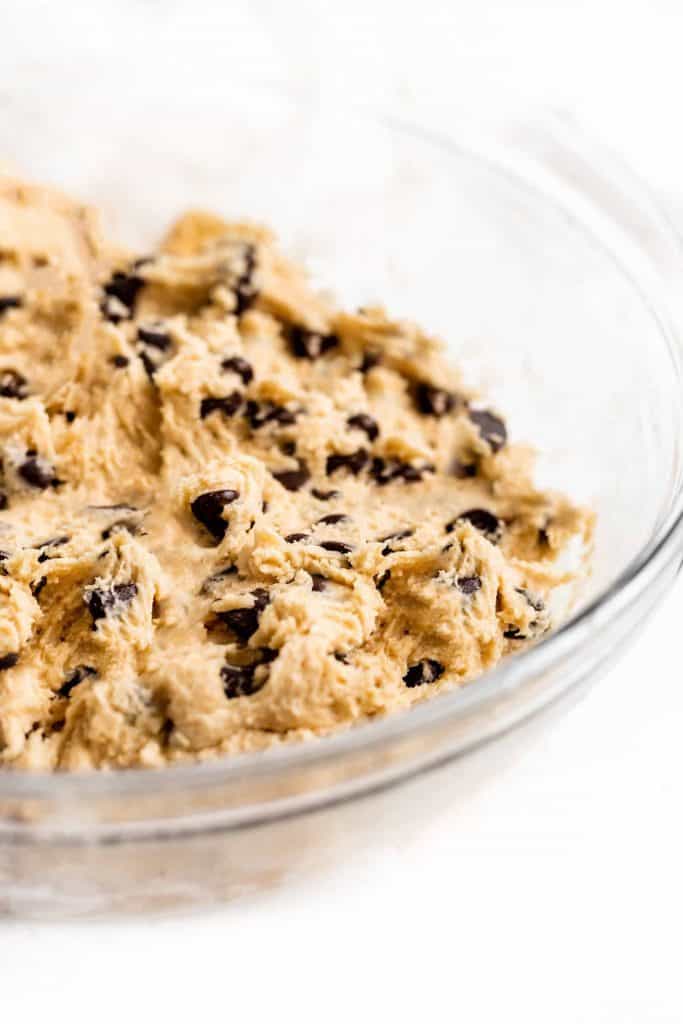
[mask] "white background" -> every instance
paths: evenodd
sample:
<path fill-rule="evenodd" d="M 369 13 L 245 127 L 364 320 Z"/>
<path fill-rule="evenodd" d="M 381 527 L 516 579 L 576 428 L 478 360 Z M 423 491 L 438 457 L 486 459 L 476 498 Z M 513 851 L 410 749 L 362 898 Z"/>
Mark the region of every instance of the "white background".
<path fill-rule="evenodd" d="M 655 619 L 644 627 L 625 659 L 584 702 L 499 779 L 406 848 L 390 850 L 320 879 L 206 914 L 90 924 L 0 923 L 0 1011 L 5 1018 L 93 1021 L 198 1018 L 250 1020 L 350 1021 L 383 1020 L 494 1022 L 683 1022 L 681 953 L 683 920 L 683 694 L 679 660 L 680 584 Z M 569 2 L 353 0 L 241 0 L 237 3 L 122 0 L 115 2 L 0 2 L 0 157 L 11 157 L 14 126 L 2 117 L 2 99 L 20 90 L 58 90 L 66 81 L 110 77 L 114 105 L 117 81 L 144 76 L 146 53 L 161 48 L 182 73 L 291 76 L 304 85 L 379 99 L 409 112 L 413 104 L 493 87 L 514 90 L 534 105 L 559 109 L 589 125 L 651 182 L 683 230 L 683 7 L 680 2 Z"/>

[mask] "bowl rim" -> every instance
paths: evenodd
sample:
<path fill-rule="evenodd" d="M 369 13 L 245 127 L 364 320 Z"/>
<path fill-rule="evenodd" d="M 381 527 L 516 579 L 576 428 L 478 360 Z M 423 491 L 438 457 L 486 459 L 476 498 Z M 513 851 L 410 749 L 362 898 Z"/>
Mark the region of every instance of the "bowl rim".
<path fill-rule="evenodd" d="M 206 761 L 169 765 L 162 768 L 126 768 L 106 771 L 44 772 L 0 767 L 0 799 L 76 801 L 98 798 L 158 796 L 269 777 L 282 779 L 288 771 L 323 767 L 348 754 L 375 752 L 397 740 L 428 733 L 434 727 L 492 705 L 501 693 L 514 690 L 534 673 L 554 665 L 624 613 L 653 580 L 680 561 L 683 550 L 683 478 L 679 468 L 669 509 L 650 539 L 606 588 L 540 643 L 498 664 L 468 685 L 394 713 L 360 721 L 333 734 L 254 752 L 219 756 Z M 680 384 L 683 349 L 683 302 L 676 301 L 675 284 L 683 279 L 683 244 L 643 182 L 616 157 L 575 125 L 549 114 L 486 116 L 484 129 L 478 116 L 458 122 L 457 138 L 444 131 L 442 114 L 429 119 L 437 128 L 360 105 L 345 104 L 345 112 L 372 117 L 387 129 L 475 158 L 569 211 L 596 244 L 601 244 L 645 300 L 665 340 Z M 403 780 L 493 739 L 530 716 L 525 714 L 485 736 L 474 736 L 445 756 L 438 753 L 412 764 L 387 782 Z M 647 281 L 632 272 L 603 236 L 603 221 L 647 261 Z M 239 806 L 240 824 L 263 817 L 263 805 L 247 802 Z M 330 804 L 328 787 L 313 787 L 304 809 Z M 568 160 L 574 208 L 557 169 Z M 358 778 L 352 793 L 377 790 L 378 780 Z M 277 797 L 268 803 L 276 817 L 288 799 Z M 588 224 L 581 211 L 589 208 L 601 216 L 599 222 Z M 618 195 L 619 203 L 605 203 L 605 187 L 611 200 Z M 577 166 L 582 169 L 578 186 L 574 179 Z M 33 827 L 12 821 L 13 829 Z M 664 297 L 655 300 L 652 288 Z"/>

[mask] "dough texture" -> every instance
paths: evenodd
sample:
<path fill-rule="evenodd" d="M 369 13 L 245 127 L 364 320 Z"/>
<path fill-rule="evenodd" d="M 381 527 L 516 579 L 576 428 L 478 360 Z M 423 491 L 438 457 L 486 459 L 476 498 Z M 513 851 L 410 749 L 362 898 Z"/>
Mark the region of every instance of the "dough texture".
<path fill-rule="evenodd" d="M 583 570 L 592 530 L 592 515 L 562 496 L 535 489 L 531 449 L 510 443 L 501 417 L 477 401 L 444 360 L 439 344 L 413 323 L 393 321 L 381 307 L 344 312 L 310 289 L 304 272 L 283 257 L 267 229 L 195 211 L 182 216 L 154 254 L 138 258 L 103 239 L 95 213 L 54 192 L 0 177 L 0 765 L 62 770 L 165 765 L 320 735 L 367 717 L 381 715 L 469 681 L 507 654 L 537 640 L 552 624 L 553 601 Z"/>

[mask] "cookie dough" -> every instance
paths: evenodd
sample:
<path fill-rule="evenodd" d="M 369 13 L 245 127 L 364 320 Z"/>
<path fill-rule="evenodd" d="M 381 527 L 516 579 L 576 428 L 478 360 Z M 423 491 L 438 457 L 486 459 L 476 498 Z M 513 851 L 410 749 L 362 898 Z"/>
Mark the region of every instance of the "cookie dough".
<path fill-rule="evenodd" d="M 532 451 L 509 442 L 504 420 L 472 395 L 444 360 L 440 345 L 413 323 L 393 321 L 381 307 L 342 312 L 310 288 L 304 272 L 283 257 L 267 229 L 194 211 L 181 217 L 155 253 L 137 258 L 104 240 L 94 212 L 52 191 L 0 177 L 0 764 L 17 768 L 78 769 L 157 765 L 242 751 L 320 735 L 464 684 L 508 654 L 536 641 L 552 624 L 553 597 L 580 573 L 590 543 L 591 515 L 562 496 L 534 488 Z"/>

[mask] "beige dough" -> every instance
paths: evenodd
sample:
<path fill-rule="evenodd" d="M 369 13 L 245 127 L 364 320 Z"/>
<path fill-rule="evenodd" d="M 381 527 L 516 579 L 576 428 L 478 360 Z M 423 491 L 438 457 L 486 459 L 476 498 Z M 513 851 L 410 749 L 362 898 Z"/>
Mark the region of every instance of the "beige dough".
<path fill-rule="evenodd" d="M 592 516 L 559 495 L 534 489 L 530 449 L 508 443 L 502 419 L 477 403 L 443 359 L 440 346 L 412 323 L 392 321 L 380 307 L 345 314 L 310 290 L 303 272 L 282 257 L 267 230 L 194 212 L 182 217 L 156 253 L 140 260 L 102 240 L 94 213 L 54 193 L 0 177 L 0 765 L 34 769 L 150 766 L 253 749 L 313 736 L 402 707 L 462 684 L 543 634 L 551 626 L 553 595 L 569 585 L 589 548 Z M 573 550 L 573 571 L 562 568 Z"/>

